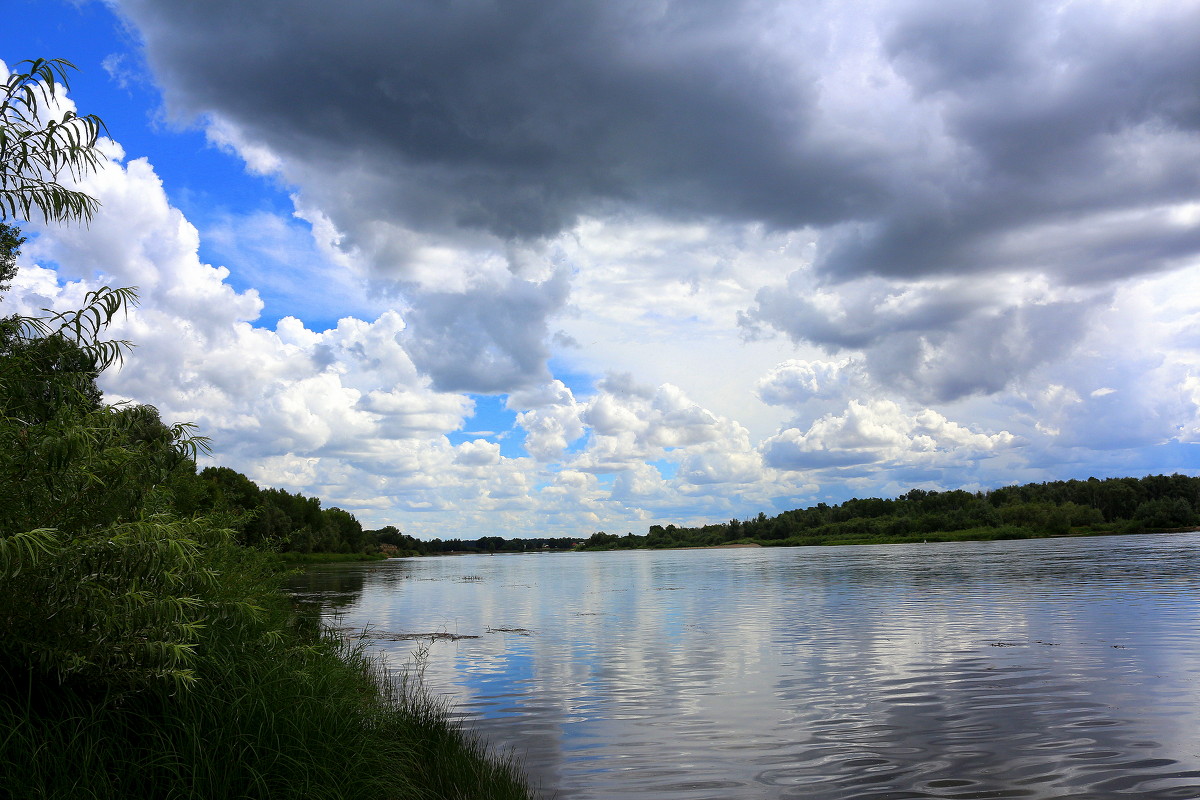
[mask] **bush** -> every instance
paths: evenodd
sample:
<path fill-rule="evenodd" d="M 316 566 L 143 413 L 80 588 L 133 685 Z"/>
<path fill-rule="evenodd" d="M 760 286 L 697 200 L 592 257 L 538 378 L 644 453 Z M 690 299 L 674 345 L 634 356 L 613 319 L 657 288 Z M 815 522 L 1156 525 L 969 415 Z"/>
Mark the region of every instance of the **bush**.
<path fill-rule="evenodd" d="M 513 764 L 489 759 L 483 747 L 448 723 L 444 708 L 429 700 L 417 684 L 392 681 L 360 648 L 321 632 L 315 618 L 294 615 L 287 599 L 274 588 L 279 577 L 269 556 L 214 540 L 192 549 L 189 569 L 206 575 L 189 578 L 182 563 L 173 568 L 185 584 L 205 587 L 186 652 L 187 679 L 168 673 L 157 674 L 136 660 L 109 661 L 109 669 L 59 681 L 55 673 L 21 664 L 8 649 L 0 674 L 0 729 L 9 733 L 0 743 L 0 797 L 125 799 L 130 797 L 198 800 L 210 798 L 446 798 L 469 797 L 526 798 L 529 793 Z M 60 648 L 59 659 L 91 663 L 96 644 L 114 638 L 105 632 L 89 643 L 72 660 L 69 647 Z"/>
<path fill-rule="evenodd" d="M 317 618 L 295 613 L 279 587 L 278 557 L 240 547 L 216 519 L 173 515 L 170 485 L 199 445 L 184 425 L 165 426 L 150 406 L 115 407 L 102 404 L 94 376 L 120 356 L 121 343 L 99 341 L 98 333 L 133 295 L 129 291 L 92 293 L 87 308 L 45 320 L 13 318 L 0 325 L 0 552 L 0 797 L 53 799 L 366 798 L 528 797 L 513 765 L 488 759 L 481 746 L 450 725 L 443 710 L 415 687 L 394 685 L 360 650 L 321 632 Z"/>
<path fill-rule="evenodd" d="M 1165 497 L 1144 502 L 1138 506 L 1134 514 L 1134 519 L 1142 523 L 1144 527 L 1154 529 L 1166 529 L 1187 527 L 1195 525 L 1197 521 L 1197 516 L 1191 505 L 1187 500 L 1177 497 Z"/>

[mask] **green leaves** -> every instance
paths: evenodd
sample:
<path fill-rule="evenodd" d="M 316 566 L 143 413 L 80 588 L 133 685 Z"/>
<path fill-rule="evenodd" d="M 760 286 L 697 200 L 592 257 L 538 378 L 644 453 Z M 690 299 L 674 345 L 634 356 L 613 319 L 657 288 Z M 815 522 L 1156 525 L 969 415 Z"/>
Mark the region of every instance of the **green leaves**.
<path fill-rule="evenodd" d="M 88 293 L 83 308 L 39 317 L 11 317 L 0 322 L 0 666 L 14 662 L 61 680 L 83 681 L 118 693 L 165 681 L 180 689 L 195 680 L 193 663 L 209 619 L 251 620 L 258 611 L 252 602 L 227 597 L 212 559 L 231 544 L 231 533 L 202 520 L 182 520 L 152 513 L 152 498 L 169 477 L 207 445 L 187 424 L 165 425 L 151 405 L 104 405 L 94 381 L 101 370 L 119 361 L 129 344 L 102 338 L 106 327 L 137 298 L 133 289 L 102 289 Z"/>
<path fill-rule="evenodd" d="M 11 335 L 16 342 L 29 342 L 40 339 L 58 338 L 70 343 L 87 356 L 94 372 L 98 373 L 120 362 L 131 344 L 124 340 L 101 340 L 100 334 L 120 312 L 126 312 L 129 307 L 136 305 L 138 297 L 136 287 L 102 288 L 86 293 L 83 308 L 59 312 L 43 309 L 48 315 L 43 317 L 15 316 L 4 321 L 13 328 Z"/>
<path fill-rule="evenodd" d="M 112 406 L 103 404 L 95 380 L 101 370 L 120 360 L 129 343 L 102 339 L 103 329 L 137 297 L 132 289 L 101 289 L 88 294 L 84 308 L 40 317 L 13 317 L 0 322 L 0 495 L 9 499 L 0 505 L 0 535 L 51 526 L 69 533 L 136 519 L 150 494 L 180 466 L 207 449 L 207 440 L 194 435 L 191 423 L 164 425 L 154 407 L 134 405 Z"/>
<path fill-rule="evenodd" d="M 59 83 L 69 88 L 67 71 L 76 67 L 65 59 L 36 59 L 19 62 L 18 67 L 28 65 L 26 72 L 13 72 L 4 84 L 0 84 L 0 218 L 29 218 L 35 209 L 48 221 L 89 221 L 100 204 L 97 200 L 83 192 L 65 187 L 59 181 L 60 174 L 65 173 L 76 180 L 100 167 L 105 160 L 98 147 L 99 135 L 108 131 L 97 115 L 80 116 L 69 110 L 56 117 L 44 118 L 51 112 Z"/>
<path fill-rule="evenodd" d="M 53 529 L 38 529 L 32 531 L 17 533 L 7 537 L 0 537 L 0 575 L 16 578 L 23 569 L 37 566 L 41 558 L 51 556 L 61 547 L 63 535 Z"/>
<path fill-rule="evenodd" d="M 0 633 L 10 657 L 14 649 L 32 664 L 62 680 L 71 678 L 102 683 L 120 692 L 164 680 L 185 686 L 194 680 L 193 663 L 209 620 L 222 619 L 235 629 L 240 621 L 254 621 L 261 610 L 250 601 L 227 597 L 216 566 L 221 549 L 231 547 L 231 532 L 215 529 L 201 521 L 156 516 L 71 537 L 46 529 L 0 537 Z"/>

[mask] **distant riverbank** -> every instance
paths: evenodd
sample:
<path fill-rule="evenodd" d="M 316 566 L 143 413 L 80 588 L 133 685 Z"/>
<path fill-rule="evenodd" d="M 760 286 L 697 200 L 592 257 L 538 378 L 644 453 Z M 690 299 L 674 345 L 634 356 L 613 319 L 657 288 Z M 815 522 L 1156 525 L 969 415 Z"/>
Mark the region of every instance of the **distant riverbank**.
<path fill-rule="evenodd" d="M 588 545 L 578 548 L 578 552 L 597 552 L 623 550 L 685 550 L 750 548 L 833 547 L 864 545 L 907 544 L 921 544 L 963 542 L 1007 541 L 1032 539 L 1081 538 L 1137 534 L 1152 535 L 1198 532 L 1200 528 L 1193 527 L 1151 530 L 1129 530 L 1121 527 L 1089 528 L 1074 529 L 1068 532 L 1042 532 L 1008 526 L 997 528 L 980 528 L 956 531 L 936 531 L 918 536 L 877 536 L 795 537 L 785 540 L 764 540 L 717 545 L 697 546 L 680 545 L 658 546 L 639 543 L 628 545 L 609 543 L 601 545 Z"/>

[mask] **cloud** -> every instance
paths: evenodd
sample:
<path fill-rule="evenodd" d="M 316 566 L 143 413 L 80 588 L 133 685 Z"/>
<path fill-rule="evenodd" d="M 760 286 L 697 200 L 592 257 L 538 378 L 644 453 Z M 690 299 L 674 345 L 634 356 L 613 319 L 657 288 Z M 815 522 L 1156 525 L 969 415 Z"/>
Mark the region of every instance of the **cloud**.
<path fill-rule="evenodd" d="M 394 261 L 410 258 L 411 232 L 482 232 L 503 240 L 553 237 L 587 216 L 605 216 L 622 208 L 675 216 L 763 222 L 777 229 L 826 228 L 818 265 L 828 276 L 906 276 L 1035 268 L 1078 281 L 1164 268 L 1196 254 L 1200 241 L 1197 225 L 1171 226 L 1158 211 L 1194 199 L 1198 175 L 1177 165 L 1195 162 L 1200 115 L 1194 84 L 1200 65 L 1193 43 L 1200 12 L 1189 4 L 1150 3 L 1120 14 L 1077 4 L 1016 1 L 1001 8 L 979 3 L 879 2 L 864 10 L 839 4 L 598 2 L 423 5 L 289 3 L 285 15 L 273 4 L 209 3 L 203 8 L 157 0 L 122 0 L 118 7 L 139 30 L 170 109 L 179 119 L 205 118 L 214 137 L 241 152 L 257 170 L 280 173 L 321 205 L 347 237 L 346 244 Z M 1124 225 L 1098 227 L 1115 214 L 1128 218 Z"/>
<path fill-rule="evenodd" d="M 465 442 L 457 447 L 454 462 L 459 465 L 476 467 L 497 466 L 501 460 L 499 444 L 480 439 L 472 441 Z"/>
<path fill-rule="evenodd" d="M 585 407 L 576 401 L 571 391 L 560 381 L 554 380 L 535 388 L 510 394 L 506 402 L 508 409 L 528 409 L 517 414 L 516 424 L 526 431 L 524 446 L 527 452 L 541 463 L 560 459 L 570 445 L 584 435 L 585 428 L 581 415 Z"/>
<path fill-rule="evenodd" d="M 1082 340 L 1094 315 L 1112 298 L 1110 290 L 1053 287 L 1044 280 L 1003 276 L 895 282 L 879 278 L 860 279 L 834 288 L 816 287 L 810 270 L 799 270 L 790 275 L 786 286 L 764 288 L 758 293 L 756 306 L 739 319 L 745 330 L 767 325 L 784 332 L 797 343 L 812 343 L 834 352 L 849 350 L 862 352 L 861 367 L 875 383 L 923 402 L 945 402 L 976 394 L 994 394 L 1007 388 L 1042 365 L 1059 361 Z"/>
<path fill-rule="evenodd" d="M 755 389 L 757 395 L 763 402 L 773 405 L 800 405 L 811 399 L 832 399 L 841 397 L 858 386 L 865 379 L 859 362 L 848 358 L 835 362 L 822 360 L 808 361 L 791 359 L 778 365 L 757 382 Z"/>
<path fill-rule="evenodd" d="M 994 434 L 978 433 L 948 419 L 932 409 L 923 409 L 912 415 L 906 414 L 898 404 L 890 400 L 851 401 L 842 415 L 828 414 L 813 422 L 807 430 L 789 428 L 762 443 L 764 461 L 771 467 L 786 470 L 806 470 L 860 465 L 921 464 L 938 466 L 986 457 L 1016 444 L 1015 436 L 1004 430 Z"/>
<path fill-rule="evenodd" d="M 1013 405 L 1025 419 L 1032 420 L 1051 436 L 1054 447 L 1097 452 L 1161 447 L 1169 443 L 1188 440 L 1185 432 L 1196 412 L 1187 392 L 1190 376 L 1200 374 L 1200 356 L 1187 334 L 1195 326 L 1195 309 L 1200 307 L 1194 285 L 1200 274 L 1200 266 L 1148 280 L 1133 282 L 1118 289 L 1107 306 L 1096 312 L 1094 322 L 1069 357 L 1036 369 Z"/>
<path fill-rule="evenodd" d="M 546 343 L 549 337 L 547 318 L 560 309 L 566 298 L 569 285 L 567 272 L 559 270 L 543 282 L 527 281 L 508 275 L 503 282 L 489 282 L 462 292 L 418 292 L 407 315 L 408 327 L 402 338 L 416 365 L 432 378 L 433 384 L 439 391 L 465 391 L 479 393 L 511 391 L 549 379 L 545 364 L 549 354 Z"/>
<path fill-rule="evenodd" d="M 782 332 L 798 344 L 860 351 L 872 381 L 924 404 L 1007 390 L 1042 365 L 1067 357 L 1118 281 L 1185 268 L 1200 255 L 1200 215 L 1193 213 L 1200 176 L 1200 112 L 1197 87 L 1200 8 L 1156 1 L 1121 10 L 1066 2 L 942 3 L 931 0 L 880 0 L 860 9 L 833 2 L 642 3 L 631 0 L 443 4 L 295 3 L 210 3 L 201 8 L 161 0 L 120 0 L 119 9 L 137 29 L 169 110 L 178 120 L 200 120 L 213 140 L 242 155 L 249 167 L 295 185 L 298 212 L 321 229 L 322 242 L 411 309 L 406 334 L 414 358 L 440 389 L 503 392 L 548 380 L 547 366 L 552 319 L 575 310 L 603 315 L 601 300 L 626 311 L 627 323 L 657 332 L 661 320 L 722 320 L 742 302 L 747 333 Z M 764 260 L 761 245 L 795 234 L 804 240 Z M 584 322 L 562 327 L 587 352 L 593 330 Z M 659 321 L 647 297 L 664 308 Z"/>
<path fill-rule="evenodd" d="M 902 183 L 889 210 L 871 219 L 848 221 L 823 243 L 817 266 L 828 275 L 842 277 L 872 273 L 895 277 L 1003 270 L 1037 270 L 1077 283 L 1176 267 L 1197 253 L 1198 226 L 1171 224 L 1169 209 L 1194 199 L 1197 173 L 1177 164 L 1193 162 L 1200 149 L 1200 109 L 1195 90 L 1200 61 L 1189 41 L 1200 26 L 1200 10 L 1189 4 L 1147 3 L 1130 13 L 1115 13 L 1111 7 L 1017 1 L 1002 7 L 979 3 L 896 3 L 881 25 L 880 55 L 910 93 L 912 106 L 939 122 L 937 139 L 951 155 L 930 184 Z"/>
<path fill-rule="evenodd" d="M 655 5 L 624 1 L 559 4 L 523 0 L 509 4 L 413 5 L 290 3 L 284 15 L 269 4 L 214 3 L 201 10 L 152 0 L 126 0 L 118 6 L 140 31 L 150 63 L 176 116 L 207 115 L 225 142 L 248 152 L 259 169 L 273 165 L 257 154 L 262 147 L 282 158 L 284 175 L 323 194 L 351 180 L 359 218 L 400 218 L 419 228 L 479 229 L 503 238 L 542 237 L 570 228 L 582 212 L 625 201 L 701 214 L 733 207 L 742 218 L 825 219 L 844 198 L 830 199 L 829 182 L 867 198 L 851 164 L 828 152 L 811 152 L 805 141 L 817 99 L 814 70 L 791 55 L 805 45 L 820 46 L 825 34 L 776 6 L 749 2 Z M 337 221 L 357 238 L 365 228 Z"/>
<path fill-rule="evenodd" d="M 665 384 L 653 389 L 635 384 L 628 375 L 611 375 L 599 385 L 600 392 L 590 400 L 580 419 L 591 428 L 592 441 L 582 455 L 582 461 L 597 471 L 608 471 L 617 462 L 654 458 L 669 451 L 718 441 L 726 435 L 726 422 L 693 402 L 676 386 Z"/>

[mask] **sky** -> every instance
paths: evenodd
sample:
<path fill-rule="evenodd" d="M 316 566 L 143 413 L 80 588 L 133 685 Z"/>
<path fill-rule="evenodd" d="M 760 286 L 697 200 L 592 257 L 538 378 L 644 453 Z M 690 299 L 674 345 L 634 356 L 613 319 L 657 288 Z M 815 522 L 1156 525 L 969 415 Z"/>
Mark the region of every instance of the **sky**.
<path fill-rule="evenodd" d="M 109 399 L 154 404 L 168 421 L 193 421 L 212 443 L 211 463 L 351 511 L 367 528 L 391 524 L 422 539 L 643 533 L 652 524 L 697 525 L 858 497 L 1078 478 L 1200 471 L 1200 1 L 1133 1 L 739 0 L 473 0 L 228 2 L 8 0 L 0 63 L 59 56 L 78 65 L 62 104 L 106 121 L 105 167 L 78 184 L 103 204 L 89 226 L 28 222 L 19 273 L 0 313 L 71 308 L 98 285 L 137 286 L 141 304 L 111 330 L 137 346 L 101 383 Z"/>

